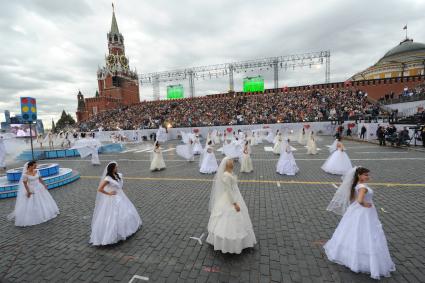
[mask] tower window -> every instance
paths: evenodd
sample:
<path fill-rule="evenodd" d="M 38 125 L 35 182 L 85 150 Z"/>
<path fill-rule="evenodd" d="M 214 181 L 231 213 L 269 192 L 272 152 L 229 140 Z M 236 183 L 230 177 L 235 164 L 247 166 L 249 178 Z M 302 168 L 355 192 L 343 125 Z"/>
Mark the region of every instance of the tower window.
<path fill-rule="evenodd" d="M 119 77 L 115 76 L 113 76 L 112 79 L 112 85 L 115 87 L 120 87 L 120 82 Z"/>
<path fill-rule="evenodd" d="M 118 36 L 116 35 L 114 35 L 114 41 L 118 41 Z"/>

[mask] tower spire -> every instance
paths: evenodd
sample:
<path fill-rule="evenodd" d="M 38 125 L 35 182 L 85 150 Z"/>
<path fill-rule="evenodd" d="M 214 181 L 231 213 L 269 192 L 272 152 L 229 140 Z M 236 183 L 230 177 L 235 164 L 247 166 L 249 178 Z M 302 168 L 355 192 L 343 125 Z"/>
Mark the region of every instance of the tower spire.
<path fill-rule="evenodd" d="M 113 14 L 112 15 L 112 20 L 110 33 L 113 34 L 119 34 L 119 31 L 116 19 L 115 14 L 114 4 L 112 3 Z"/>

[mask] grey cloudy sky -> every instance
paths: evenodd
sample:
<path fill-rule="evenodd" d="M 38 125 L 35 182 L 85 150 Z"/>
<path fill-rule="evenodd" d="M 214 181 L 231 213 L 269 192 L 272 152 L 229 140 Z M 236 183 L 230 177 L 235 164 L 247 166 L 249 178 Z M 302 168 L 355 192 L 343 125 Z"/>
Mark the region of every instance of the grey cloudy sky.
<path fill-rule="evenodd" d="M 425 0 L 324 0 L 320 1 L 248 0 L 161 0 L 151 1 L 129 0 L 115 0 L 115 6 L 119 30 L 125 37 L 126 53 L 130 59 L 130 66 L 140 73 L 192 66 L 314 51 L 331 50 L 331 81 L 343 81 L 355 73 L 375 63 L 386 51 L 399 43 L 404 37 L 403 25 L 408 24 L 409 37 L 420 42 L 425 42 L 425 16 Z M 76 111 L 76 94 L 80 89 L 86 97 L 93 96 L 97 88 L 96 73 L 98 65 L 104 66 L 104 56 L 107 52 L 106 34 L 110 28 L 111 18 L 111 1 L 101 0 L 75 0 L 69 1 L 47 0 L 1 0 L 0 19 L 0 37 L 2 41 L 0 48 L 0 110 L 9 109 L 13 113 L 19 113 L 19 96 L 31 96 L 37 98 L 39 115 L 49 127 L 51 118 L 57 119 L 63 109 L 72 113 Z M 324 69 L 305 68 L 292 72 L 280 71 L 281 85 L 298 85 L 324 82 Z M 195 81 L 197 95 L 227 91 L 226 77 L 214 80 Z M 272 73 L 268 71 L 254 71 L 243 75 L 264 75 L 267 87 L 272 87 Z M 149 100 L 152 96 L 152 88 L 148 86 L 141 86 L 141 100 Z M 237 74 L 235 84 L 236 91 L 241 89 L 242 74 Z M 165 95 L 166 85 L 162 85 L 161 94 Z M 4 120 L 2 112 L 0 121 Z"/>

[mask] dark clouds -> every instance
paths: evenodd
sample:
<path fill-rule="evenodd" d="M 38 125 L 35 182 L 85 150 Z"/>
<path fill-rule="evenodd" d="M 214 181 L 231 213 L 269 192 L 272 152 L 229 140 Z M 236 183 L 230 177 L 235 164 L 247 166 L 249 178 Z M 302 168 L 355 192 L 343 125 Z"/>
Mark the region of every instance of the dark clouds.
<path fill-rule="evenodd" d="M 417 41 L 425 42 L 424 19 L 425 1 L 367 1 L 363 0 L 351 1 L 285 1 L 279 0 L 255 1 L 229 0 L 205 1 L 194 0 L 174 1 L 169 0 L 149 1 L 128 0 L 115 2 L 118 25 L 125 38 L 126 52 L 130 59 L 130 65 L 137 68 L 138 72 L 148 72 L 199 65 L 323 50 L 331 50 L 331 81 L 340 81 L 376 62 L 384 53 L 402 40 L 404 35 L 402 28 L 407 23 L 409 27 L 409 35 Z M 0 10 L 0 36 L 2 40 L 0 62 L 0 110 L 9 109 L 13 112 L 19 111 L 17 97 L 29 95 L 38 98 L 40 115 L 49 126 L 52 117 L 57 119 L 62 109 L 74 113 L 76 109 L 76 95 L 79 89 L 87 96 L 93 96 L 97 88 L 96 75 L 97 67 L 104 65 L 104 56 L 107 51 L 106 35 L 111 24 L 111 4 L 107 1 L 74 0 L 70 1 L 42 0 L 4 1 Z M 305 68 L 291 72 L 280 71 L 281 85 L 298 85 L 324 82 L 324 69 Z M 195 80 L 197 95 L 227 91 L 227 77 L 213 80 Z M 271 71 L 251 72 L 235 74 L 235 89 L 241 89 L 243 76 L 262 74 L 266 80 L 266 87 L 273 87 Z M 152 87 L 148 85 L 141 87 L 141 99 L 151 99 Z M 167 84 L 163 84 L 161 88 L 163 96 Z"/>

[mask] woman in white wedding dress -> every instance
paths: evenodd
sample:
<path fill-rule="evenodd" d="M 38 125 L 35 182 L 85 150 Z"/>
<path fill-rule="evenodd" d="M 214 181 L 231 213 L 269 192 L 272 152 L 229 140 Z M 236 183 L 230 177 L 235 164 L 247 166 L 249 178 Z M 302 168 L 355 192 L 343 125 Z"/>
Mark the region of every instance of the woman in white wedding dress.
<path fill-rule="evenodd" d="M 337 150 L 332 153 L 321 167 L 325 172 L 338 175 L 344 175 L 352 168 L 352 164 L 351 161 L 348 156 L 345 152 L 345 149 L 343 145 L 340 141 L 340 138 L 336 146 Z"/>
<path fill-rule="evenodd" d="M 197 134 L 193 142 L 193 154 L 196 155 L 200 155 L 202 153 L 203 149 L 199 139 L 199 137 Z"/>
<path fill-rule="evenodd" d="M 37 165 L 35 161 L 31 161 L 26 163 L 23 169 L 21 178 L 19 184 L 16 201 L 15 209 L 8 217 L 9 220 L 15 220 L 15 226 L 30 226 L 42 223 L 54 218 L 60 213 L 56 203 L 48 191 L 47 187 L 43 181 L 37 169 Z"/>
<path fill-rule="evenodd" d="M 249 173 L 253 171 L 253 169 L 252 160 L 250 156 L 251 152 L 248 141 L 246 141 L 244 147 L 242 156 L 241 161 L 241 167 L 240 172 L 247 173 Z"/>
<path fill-rule="evenodd" d="M 176 154 L 190 162 L 194 161 L 193 144 L 192 138 L 191 140 L 190 138 L 187 143 L 188 144 L 181 145 L 177 145 L 176 148 Z"/>
<path fill-rule="evenodd" d="M 343 216 L 338 225 L 331 238 L 324 246 L 325 251 L 329 260 L 345 266 L 349 268 L 354 272 L 369 273 L 373 279 L 380 279 L 380 276 L 389 277 L 391 272 L 395 271 L 395 266 L 392 260 L 389 252 L 386 238 L 375 206 L 373 203 L 373 190 L 366 184 L 369 180 L 369 170 L 362 167 L 354 167 L 344 177 L 343 182 L 337 190 L 332 200 L 326 209 Z"/>
<path fill-rule="evenodd" d="M 206 146 L 202 154 L 201 155 L 199 164 L 200 166 L 200 173 L 209 174 L 215 173 L 217 171 L 218 165 L 212 146 L 212 140 L 210 140 Z"/>
<path fill-rule="evenodd" d="M 311 132 L 311 134 L 308 139 L 307 144 L 307 154 L 314 155 L 316 155 L 318 152 L 316 143 L 315 139 L 314 132 Z"/>
<path fill-rule="evenodd" d="M 165 169 L 166 167 L 163 157 L 159 142 L 157 140 L 154 144 L 154 148 L 152 153 L 151 156 L 151 161 L 150 170 L 153 171 Z"/>
<path fill-rule="evenodd" d="M 106 167 L 103 173 L 97 192 L 95 207 L 92 219 L 90 242 L 93 245 L 109 245 L 125 239 L 135 233 L 142 225 L 142 221 L 136 209 L 123 190 L 123 175 L 117 171 L 118 167 L 116 162 L 112 161 Z"/>
<path fill-rule="evenodd" d="M 233 253 L 240 254 L 244 248 L 252 247 L 256 244 L 256 240 L 248 210 L 238 187 L 236 176 L 233 175 L 233 170 L 234 164 L 232 159 L 225 157 L 222 161 L 214 178 L 211 194 L 209 207 L 210 215 L 208 226 L 208 236 L 206 240 L 208 243 L 214 246 L 214 250 L 219 250 L 223 253 Z"/>
<path fill-rule="evenodd" d="M 295 161 L 295 159 L 292 152 L 292 149 L 289 143 L 289 138 L 288 141 L 282 144 L 281 153 L 280 152 L 280 157 L 276 166 L 276 172 L 282 175 L 287 175 L 292 176 L 297 175 L 295 174 L 299 172 L 299 169 Z"/>
<path fill-rule="evenodd" d="M 275 139 L 275 133 L 274 135 L 273 130 L 270 129 L 268 132 L 267 137 L 266 135 L 266 140 L 270 143 L 274 143 Z M 276 135 L 280 132 L 279 131 L 278 129 Z"/>
<path fill-rule="evenodd" d="M 257 143 L 256 136 L 254 131 L 251 132 L 250 141 L 250 145 L 253 146 L 257 145 Z"/>
<path fill-rule="evenodd" d="M 306 135 L 305 130 L 303 127 L 302 130 L 300 132 L 298 139 L 298 143 L 302 145 L 305 145 L 306 143 Z"/>
<path fill-rule="evenodd" d="M 283 139 L 281 133 L 277 133 L 279 134 L 276 136 L 274 145 L 273 149 L 273 153 L 276 154 L 280 154 L 282 146 Z"/>
<path fill-rule="evenodd" d="M 82 138 L 76 141 L 71 149 L 76 149 L 79 153 L 81 158 L 84 158 L 90 155 L 91 155 L 91 163 L 94 165 L 100 165 L 100 162 L 98 152 L 101 146 L 101 143 L 96 139 L 92 137 L 86 137 L 86 134 L 82 132 L 81 136 Z"/>

